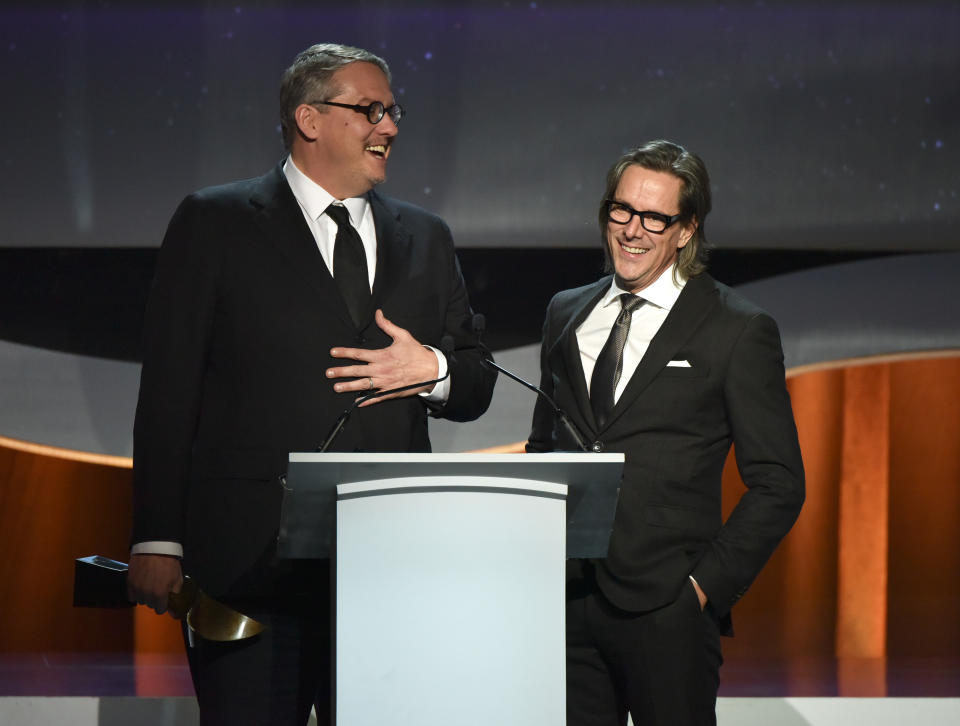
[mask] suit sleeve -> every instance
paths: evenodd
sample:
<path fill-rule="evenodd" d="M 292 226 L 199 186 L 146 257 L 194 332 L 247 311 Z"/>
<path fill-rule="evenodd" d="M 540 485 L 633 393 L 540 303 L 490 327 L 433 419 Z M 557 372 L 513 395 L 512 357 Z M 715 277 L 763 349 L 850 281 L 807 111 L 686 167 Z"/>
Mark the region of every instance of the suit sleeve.
<path fill-rule="evenodd" d="M 446 224 L 438 220 L 441 231 L 441 247 L 445 261 L 445 269 L 439 274 L 443 279 L 443 298 L 445 302 L 444 334 L 453 337 L 454 351 L 448 355 L 451 389 L 447 401 L 440 405 L 430 405 L 433 416 L 461 422 L 474 420 L 484 413 L 490 404 L 496 379 L 496 373 L 482 363 L 482 356 L 490 353 L 485 347 L 478 344 L 477 337 L 473 330 L 473 315 L 459 261 L 455 253 L 451 234 Z"/>
<path fill-rule="evenodd" d="M 197 425 L 204 372 L 214 307 L 216 271 L 215 255 L 200 229 L 201 205 L 194 197 L 187 197 L 175 212 L 162 244 L 148 302 L 144 327 L 143 360 L 139 395 L 134 425 L 133 517 L 132 542 L 155 541 L 183 542 L 191 451 Z"/>
<path fill-rule="evenodd" d="M 757 314 L 750 319 L 733 348 L 724 387 L 724 397 L 738 468 L 747 489 L 692 574 L 707 595 L 714 612 L 723 616 L 745 592 L 797 518 L 805 496 L 804 474 L 796 428 L 784 377 L 783 356 L 777 325 L 767 314 Z"/>

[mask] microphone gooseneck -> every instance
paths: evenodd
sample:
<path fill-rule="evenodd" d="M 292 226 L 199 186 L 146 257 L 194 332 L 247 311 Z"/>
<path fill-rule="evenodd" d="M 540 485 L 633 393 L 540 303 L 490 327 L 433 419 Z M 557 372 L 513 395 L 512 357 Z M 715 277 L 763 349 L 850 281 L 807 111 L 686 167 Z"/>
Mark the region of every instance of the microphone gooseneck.
<path fill-rule="evenodd" d="M 588 452 L 598 450 L 595 446 L 590 444 L 564 411 L 556 403 L 548 394 L 538 387 L 530 383 L 493 361 L 489 354 L 483 352 L 481 341 L 482 335 L 485 329 L 485 317 L 478 313 L 473 315 L 472 322 L 473 331 L 477 338 L 478 346 L 481 350 L 481 360 L 483 364 L 517 382 L 541 397 L 550 405 L 561 424 L 582 451 Z"/>

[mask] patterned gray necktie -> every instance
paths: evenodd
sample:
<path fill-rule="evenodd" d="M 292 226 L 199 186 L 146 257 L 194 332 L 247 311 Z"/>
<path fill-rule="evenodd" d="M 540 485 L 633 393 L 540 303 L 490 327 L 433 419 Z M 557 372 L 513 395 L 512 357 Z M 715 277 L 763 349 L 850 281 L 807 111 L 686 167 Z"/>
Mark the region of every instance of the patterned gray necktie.
<path fill-rule="evenodd" d="M 643 299 L 629 293 L 620 294 L 621 310 L 597 359 L 591 379 L 590 398 L 595 420 L 599 429 L 604 427 L 614 408 L 614 394 L 622 374 L 623 362 L 623 353 L 630 327 L 633 311 L 644 303 Z"/>

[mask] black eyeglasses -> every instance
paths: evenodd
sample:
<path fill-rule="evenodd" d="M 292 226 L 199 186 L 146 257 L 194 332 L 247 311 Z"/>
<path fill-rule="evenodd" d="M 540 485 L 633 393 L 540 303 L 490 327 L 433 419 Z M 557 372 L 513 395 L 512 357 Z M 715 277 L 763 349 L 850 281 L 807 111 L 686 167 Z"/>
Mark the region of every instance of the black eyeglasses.
<path fill-rule="evenodd" d="M 404 110 L 400 105 L 395 103 L 387 108 L 382 102 L 375 101 L 367 105 L 357 105 L 326 101 L 313 101 L 309 105 L 326 105 L 349 109 L 359 113 L 365 114 L 369 122 L 374 125 L 380 122 L 386 113 L 389 117 L 396 126 L 404 115 Z"/>
<path fill-rule="evenodd" d="M 673 216 L 651 211 L 637 211 L 627 204 L 606 198 L 604 204 L 608 220 L 615 223 L 624 225 L 629 223 L 634 215 L 639 216 L 642 227 L 649 232 L 656 234 L 662 234 L 672 225 L 682 218 L 682 213 Z"/>

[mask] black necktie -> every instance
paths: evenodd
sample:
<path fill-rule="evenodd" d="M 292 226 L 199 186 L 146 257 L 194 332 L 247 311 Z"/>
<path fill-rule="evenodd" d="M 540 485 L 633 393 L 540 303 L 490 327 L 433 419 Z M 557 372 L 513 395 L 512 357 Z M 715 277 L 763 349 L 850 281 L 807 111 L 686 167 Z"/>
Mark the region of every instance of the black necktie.
<path fill-rule="evenodd" d="M 347 209 L 343 206 L 329 205 L 325 212 L 336 222 L 338 229 L 335 240 L 333 259 L 334 279 L 347 305 L 352 319 L 358 327 L 362 325 L 370 304 L 371 296 L 365 253 L 359 234 L 350 223 Z"/>
<path fill-rule="evenodd" d="M 621 310 L 597 359 L 591 379 L 590 398 L 595 420 L 598 428 L 603 428 L 614 408 L 614 393 L 622 374 L 623 360 L 623 353 L 629 330 L 633 311 L 644 303 L 643 299 L 632 294 L 626 293 L 620 295 Z"/>

